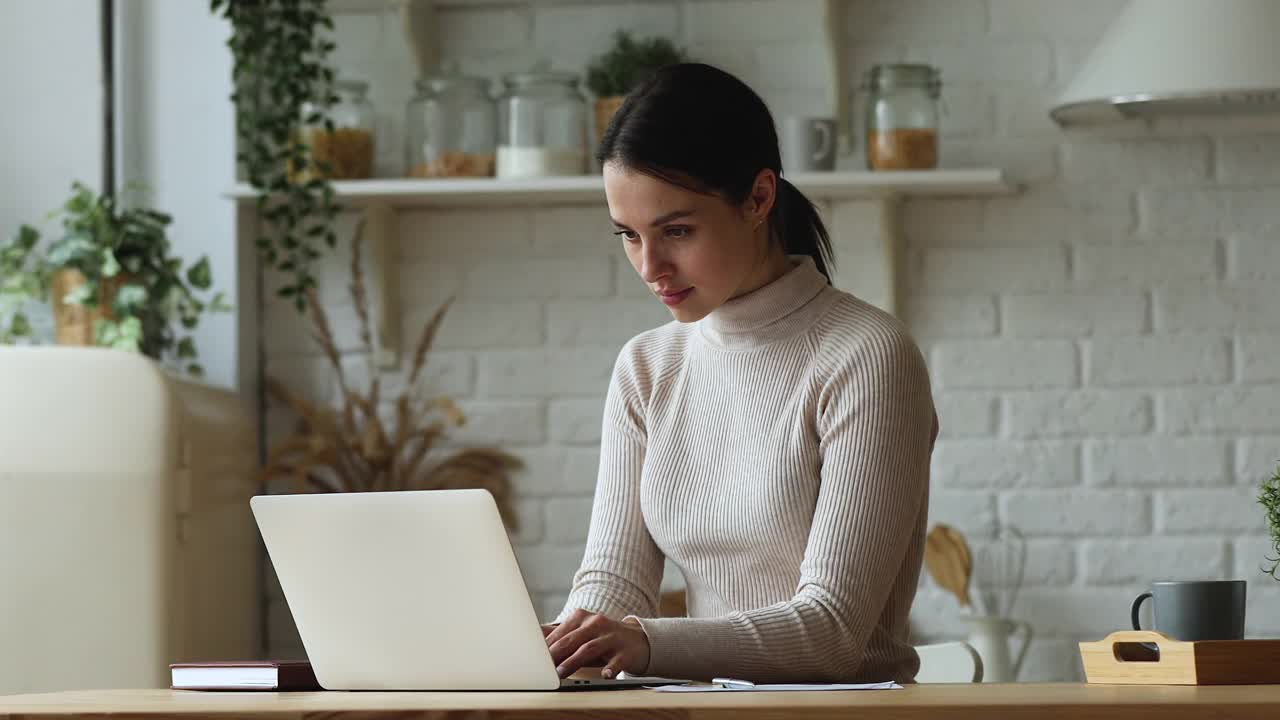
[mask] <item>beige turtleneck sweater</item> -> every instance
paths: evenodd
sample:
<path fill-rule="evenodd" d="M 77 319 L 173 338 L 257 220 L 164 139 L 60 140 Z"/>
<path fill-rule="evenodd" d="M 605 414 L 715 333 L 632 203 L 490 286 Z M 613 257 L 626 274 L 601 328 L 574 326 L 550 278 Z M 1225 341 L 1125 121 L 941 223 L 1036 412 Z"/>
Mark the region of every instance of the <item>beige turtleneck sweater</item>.
<path fill-rule="evenodd" d="M 619 619 L 635 616 L 650 639 L 649 675 L 694 679 L 724 676 L 760 681 L 912 681 L 919 661 L 908 641 L 908 617 L 920 573 L 927 509 L 930 455 L 937 428 L 926 364 L 916 344 L 896 318 L 829 285 L 809 258 L 793 258 L 793 269 L 767 286 L 726 303 L 696 324 L 673 322 L 637 336 L 622 349 L 613 374 L 604 411 L 600 469 L 584 559 L 559 622 L 577 607 Z M 687 587 L 688 618 L 658 618 L 657 603 L 666 556 L 682 571 Z"/>

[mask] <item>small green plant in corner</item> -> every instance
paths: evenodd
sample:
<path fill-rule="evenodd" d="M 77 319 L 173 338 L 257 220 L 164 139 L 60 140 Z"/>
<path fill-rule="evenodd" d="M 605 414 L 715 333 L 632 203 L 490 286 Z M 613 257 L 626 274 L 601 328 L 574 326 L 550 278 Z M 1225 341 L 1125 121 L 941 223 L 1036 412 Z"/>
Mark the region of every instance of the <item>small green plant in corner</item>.
<path fill-rule="evenodd" d="M 213 285 L 207 256 L 185 266 L 182 258 L 174 257 L 166 234 L 171 216 L 145 207 L 121 207 L 113 197 L 101 196 L 77 181 L 68 200 L 52 217 L 61 217 L 63 234 L 42 248 L 38 229 L 24 224 L 10 242 L 0 247 L 0 345 L 36 339 L 26 311 L 29 303 L 51 303 L 60 342 L 104 346 L 141 353 L 162 362 L 177 361 L 190 375 L 202 375 L 194 339 L 190 335 L 204 313 L 230 310 L 220 294 L 203 296 Z"/>
<path fill-rule="evenodd" d="M 1258 501 L 1264 508 L 1271 539 L 1274 556 L 1266 558 L 1271 564 L 1270 568 L 1263 569 L 1274 578 L 1280 580 L 1277 573 L 1280 568 L 1280 467 L 1273 476 L 1262 483 L 1261 490 Z"/>
<path fill-rule="evenodd" d="M 587 86 L 596 97 L 602 98 L 626 95 L 650 75 L 662 67 L 687 61 L 685 50 L 676 47 L 668 38 L 660 37 L 635 39 L 626 30 L 616 30 L 612 47 L 589 64 L 586 76 Z"/>

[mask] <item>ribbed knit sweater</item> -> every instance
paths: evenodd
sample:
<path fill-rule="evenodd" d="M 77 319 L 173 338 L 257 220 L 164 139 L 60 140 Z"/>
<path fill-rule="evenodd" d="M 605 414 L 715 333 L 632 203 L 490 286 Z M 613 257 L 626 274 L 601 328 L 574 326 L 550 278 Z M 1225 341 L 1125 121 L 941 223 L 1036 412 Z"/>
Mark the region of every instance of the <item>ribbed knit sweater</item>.
<path fill-rule="evenodd" d="M 927 512 L 930 456 L 937 427 L 927 368 L 918 347 L 897 319 L 849 294 L 832 288 L 810 258 L 792 258 L 793 268 L 772 283 L 726 303 L 695 324 L 673 322 L 639 335 L 625 345 L 616 362 L 604 410 L 600 467 L 585 555 L 558 623 L 576 608 L 639 622 L 651 642 L 647 675 L 693 679 L 725 676 L 758 681 L 912 681 L 919 661 L 908 640 L 908 614 L 918 585 Z M 665 555 L 684 575 L 689 618 L 656 617 Z"/>

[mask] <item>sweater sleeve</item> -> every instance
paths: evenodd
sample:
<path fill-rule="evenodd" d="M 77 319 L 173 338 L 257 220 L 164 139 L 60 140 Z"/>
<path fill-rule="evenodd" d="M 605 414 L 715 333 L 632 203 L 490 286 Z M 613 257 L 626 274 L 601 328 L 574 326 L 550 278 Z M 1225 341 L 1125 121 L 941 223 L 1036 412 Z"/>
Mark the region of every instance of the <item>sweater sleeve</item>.
<path fill-rule="evenodd" d="M 854 680 L 858 677 L 870 636 L 879 621 L 914 535 L 919 532 L 918 515 L 927 493 L 934 411 L 926 366 L 920 352 L 908 336 L 885 332 L 833 360 L 818 395 L 816 425 L 821 456 L 820 488 L 794 597 L 772 606 L 710 618 L 637 618 L 650 639 L 651 655 L 646 674 L 693 679 L 727 676 L 766 682 Z"/>
<path fill-rule="evenodd" d="M 601 456 L 588 536 L 584 556 L 565 606 L 554 622 L 560 623 L 574 610 L 579 608 L 605 615 L 617 620 L 629 615 L 656 616 L 664 563 L 663 555 L 650 534 L 642 516 L 640 498 L 641 475 L 645 458 L 646 440 L 641 394 L 644 374 L 638 369 L 629 343 L 618 357 L 607 396 L 602 427 Z"/>

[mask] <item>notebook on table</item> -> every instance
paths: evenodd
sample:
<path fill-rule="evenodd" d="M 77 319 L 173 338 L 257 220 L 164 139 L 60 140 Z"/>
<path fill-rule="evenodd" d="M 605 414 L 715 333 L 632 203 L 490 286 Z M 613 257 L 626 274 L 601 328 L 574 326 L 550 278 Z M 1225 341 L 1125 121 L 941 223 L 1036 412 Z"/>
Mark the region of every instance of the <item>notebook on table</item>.
<path fill-rule="evenodd" d="M 171 689 L 198 690 L 245 690 L 288 691 L 321 690 L 310 663 L 306 661 L 230 661 L 225 662 L 177 663 L 171 665 Z"/>

